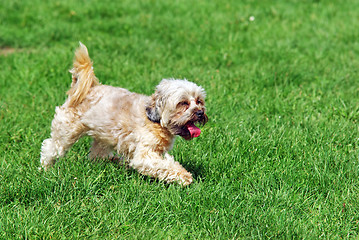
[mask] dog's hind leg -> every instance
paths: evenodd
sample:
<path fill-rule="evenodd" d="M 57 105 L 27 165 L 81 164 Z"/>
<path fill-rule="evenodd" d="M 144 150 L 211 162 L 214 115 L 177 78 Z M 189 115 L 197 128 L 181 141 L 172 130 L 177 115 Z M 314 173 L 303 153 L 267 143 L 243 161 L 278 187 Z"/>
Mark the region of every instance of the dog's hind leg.
<path fill-rule="evenodd" d="M 70 109 L 63 107 L 57 107 L 55 116 L 52 122 L 51 137 L 43 141 L 41 151 L 41 156 L 40 160 L 42 168 L 46 170 L 54 164 L 59 157 L 63 157 L 71 146 L 83 135 L 85 131 L 85 127 L 80 121 L 78 116 Z"/>

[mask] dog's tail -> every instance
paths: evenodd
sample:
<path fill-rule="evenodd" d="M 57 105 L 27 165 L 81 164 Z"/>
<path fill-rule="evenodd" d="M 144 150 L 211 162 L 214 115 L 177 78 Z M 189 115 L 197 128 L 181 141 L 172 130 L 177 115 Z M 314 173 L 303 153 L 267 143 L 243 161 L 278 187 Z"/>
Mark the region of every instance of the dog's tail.
<path fill-rule="evenodd" d="M 90 89 L 92 87 L 100 84 L 94 73 L 91 60 L 89 56 L 88 51 L 85 45 L 80 42 L 80 46 L 78 48 L 75 52 L 75 55 L 73 63 L 73 68 L 69 71 L 72 75 L 72 82 L 70 90 L 67 93 L 69 97 L 69 106 L 72 107 L 76 106 L 81 103 L 86 96 Z"/>

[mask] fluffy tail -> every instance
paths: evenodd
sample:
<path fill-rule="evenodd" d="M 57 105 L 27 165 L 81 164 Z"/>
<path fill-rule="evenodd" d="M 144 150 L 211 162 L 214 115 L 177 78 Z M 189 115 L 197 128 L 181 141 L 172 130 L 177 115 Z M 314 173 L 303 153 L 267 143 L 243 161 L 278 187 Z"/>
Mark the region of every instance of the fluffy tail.
<path fill-rule="evenodd" d="M 75 56 L 73 64 L 73 68 L 69 71 L 72 75 L 72 82 L 70 90 L 67 93 L 69 97 L 69 106 L 74 107 L 81 103 L 86 96 L 89 91 L 91 87 L 98 85 L 100 84 L 94 73 L 91 60 L 89 56 L 88 51 L 85 45 L 80 42 L 80 46 L 75 52 Z"/>

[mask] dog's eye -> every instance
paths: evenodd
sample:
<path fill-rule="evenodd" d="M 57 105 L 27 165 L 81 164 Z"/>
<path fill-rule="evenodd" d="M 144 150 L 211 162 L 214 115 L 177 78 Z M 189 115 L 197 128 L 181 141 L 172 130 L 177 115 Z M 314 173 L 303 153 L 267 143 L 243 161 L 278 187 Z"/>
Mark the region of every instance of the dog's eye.
<path fill-rule="evenodd" d="M 189 108 L 189 102 L 187 101 L 183 101 L 177 104 L 179 105 L 176 106 L 180 106 L 186 108 L 186 109 Z"/>
<path fill-rule="evenodd" d="M 197 99 L 196 104 L 198 105 L 202 105 L 204 103 L 199 99 Z"/>
<path fill-rule="evenodd" d="M 189 106 L 190 105 L 188 101 L 183 101 L 179 103 L 179 105 L 184 106 Z"/>

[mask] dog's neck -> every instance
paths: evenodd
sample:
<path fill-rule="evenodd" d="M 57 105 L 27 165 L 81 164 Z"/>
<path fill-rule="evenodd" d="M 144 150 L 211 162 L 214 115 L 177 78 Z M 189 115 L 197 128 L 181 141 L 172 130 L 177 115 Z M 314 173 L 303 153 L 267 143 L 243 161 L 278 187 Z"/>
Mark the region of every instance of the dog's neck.
<path fill-rule="evenodd" d="M 160 124 L 160 119 L 151 118 L 151 117 L 147 111 L 146 112 L 147 119 L 154 123 Z"/>
<path fill-rule="evenodd" d="M 162 126 L 161 126 L 160 122 L 157 122 L 151 121 L 148 117 L 146 123 L 147 127 L 146 128 L 150 130 L 150 132 L 157 138 L 157 142 L 160 144 L 157 144 L 158 148 L 157 151 L 158 151 L 162 153 L 169 151 L 172 148 L 175 137 L 168 129 Z"/>

